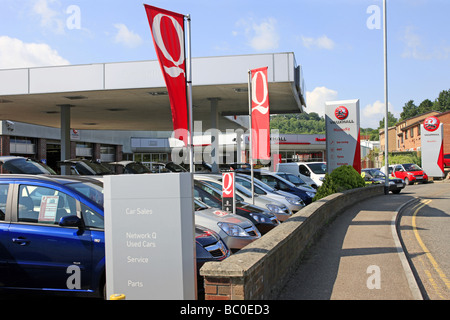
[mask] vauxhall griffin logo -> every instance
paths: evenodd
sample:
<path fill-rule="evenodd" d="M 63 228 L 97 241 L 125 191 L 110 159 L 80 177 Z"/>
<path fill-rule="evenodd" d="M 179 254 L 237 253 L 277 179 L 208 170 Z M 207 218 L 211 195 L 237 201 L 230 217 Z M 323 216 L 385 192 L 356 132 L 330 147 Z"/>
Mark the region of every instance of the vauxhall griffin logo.
<path fill-rule="evenodd" d="M 164 69 L 166 73 L 170 76 L 174 78 L 178 77 L 181 74 L 185 74 L 184 70 L 182 67 L 184 63 L 184 38 L 183 29 L 176 19 L 168 15 L 163 14 L 159 13 L 154 17 L 152 27 L 154 39 L 159 48 L 166 59 L 174 64 L 176 66 L 170 67 L 164 65 Z M 174 60 L 178 57 L 172 57 L 171 53 L 169 53 L 164 42 L 163 37 L 161 33 L 161 22 L 164 17 L 170 19 L 176 32 L 179 42 L 180 54 L 177 60 Z"/>
<path fill-rule="evenodd" d="M 433 116 L 426 118 L 423 125 L 425 130 L 432 132 L 437 130 L 439 127 L 440 123 L 439 119 Z"/>
<path fill-rule="evenodd" d="M 341 120 L 345 120 L 348 116 L 348 109 L 344 106 L 339 106 L 339 107 L 335 109 L 335 115 L 337 119 Z"/>
<path fill-rule="evenodd" d="M 252 100 L 255 105 L 256 103 L 256 106 L 252 107 L 252 112 L 255 110 L 259 111 L 260 113 L 265 115 L 269 110 L 268 103 L 267 104 L 268 96 L 268 90 L 267 79 L 263 71 L 258 71 L 253 75 L 252 80 Z M 261 99 L 260 101 L 258 96 L 257 93 L 258 90 L 256 90 L 258 83 L 258 79 L 261 78 L 263 91 L 262 90 L 263 95 Z"/>

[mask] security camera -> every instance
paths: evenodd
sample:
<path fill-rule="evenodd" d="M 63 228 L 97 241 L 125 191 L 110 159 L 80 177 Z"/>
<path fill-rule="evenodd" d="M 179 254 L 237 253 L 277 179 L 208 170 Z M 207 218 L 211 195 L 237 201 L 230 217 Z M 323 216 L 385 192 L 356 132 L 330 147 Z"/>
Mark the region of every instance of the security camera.
<path fill-rule="evenodd" d="M 13 121 L 7 120 L 6 121 L 6 127 L 8 131 L 14 131 L 14 127 L 15 123 Z"/>

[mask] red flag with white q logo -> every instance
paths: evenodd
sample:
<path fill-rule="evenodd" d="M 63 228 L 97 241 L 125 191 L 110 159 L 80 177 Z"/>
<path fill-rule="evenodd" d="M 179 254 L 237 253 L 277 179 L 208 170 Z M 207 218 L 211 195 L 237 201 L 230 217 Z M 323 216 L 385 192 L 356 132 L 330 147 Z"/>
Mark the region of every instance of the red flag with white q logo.
<path fill-rule="evenodd" d="M 254 159 L 259 159 L 270 160 L 270 116 L 269 103 L 268 86 L 267 71 L 268 67 L 259 68 L 251 70 L 251 80 L 252 120 L 252 153 Z"/>
<path fill-rule="evenodd" d="M 153 40 L 158 58 L 165 81 L 171 105 L 173 125 L 175 132 L 175 137 L 183 141 L 187 145 L 188 121 L 187 96 L 186 87 L 185 49 L 184 44 L 184 15 L 172 12 L 144 4 L 152 34 Z"/>
<path fill-rule="evenodd" d="M 225 172 L 223 173 L 222 174 L 222 209 L 225 211 L 235 213 L 235 177 L 234 172 Z"/>

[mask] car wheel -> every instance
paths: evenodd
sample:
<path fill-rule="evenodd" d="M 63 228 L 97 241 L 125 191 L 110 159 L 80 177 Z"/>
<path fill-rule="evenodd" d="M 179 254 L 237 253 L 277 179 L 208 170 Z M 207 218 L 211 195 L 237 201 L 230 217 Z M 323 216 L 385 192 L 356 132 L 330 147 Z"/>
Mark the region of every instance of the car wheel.
<path fill-rule="evenodd" d="M 401 190 L 393 190 L 392 193 L 395 194 L 399 194 Z"/>
<path fill-rule="evenodd" d="M 407 178 L 404 179 L 406 185 L 412 185 L 412 182 Z"/>

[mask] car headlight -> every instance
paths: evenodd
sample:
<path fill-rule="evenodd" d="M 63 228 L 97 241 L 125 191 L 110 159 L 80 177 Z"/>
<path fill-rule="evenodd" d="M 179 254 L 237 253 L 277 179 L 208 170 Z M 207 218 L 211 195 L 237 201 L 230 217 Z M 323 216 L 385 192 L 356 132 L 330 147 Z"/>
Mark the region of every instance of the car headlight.
<path fill-rule="evenodd" d="M 243 229 L 243 228 L 238 225 L 230 223 L 220 222 L 218 222 L 218 226 L 228 235 L 230 236 L 241 237 L 246 237 L 250 235 Z"/>
<path fill-rule="evenodd" d="M 272 214 L 273 213 L 284 213 L 284 212 L 283 208 L 277 205 L 273 204 L 266 204 L 266 206 Z"/>
<path fill-rule="evenodd" d="M 269 222 L 264 216 L 257 214 L 259 213 L 252 213 L 254 212 L 250 213 L 250 216 L 259 223 L 264 223 Z"/>
<path fill-rule="evenodd" d="M 395 182 L 393 181 L 389 181 L 389 185 L 395 185 Z"/>
<path fill-rule="evenodd" d="M 303 201 L 299 198 L 288 197 L 284 198 L 291 204 L 296 205 L 304 205 Z"/>
<path fill-rule="evenodd" d="M 315 194 L 316 193 L 310 192 L 306 192 L 306 193 L 309 197 L 314 198 Z"/>

